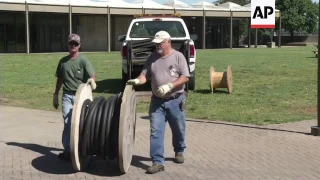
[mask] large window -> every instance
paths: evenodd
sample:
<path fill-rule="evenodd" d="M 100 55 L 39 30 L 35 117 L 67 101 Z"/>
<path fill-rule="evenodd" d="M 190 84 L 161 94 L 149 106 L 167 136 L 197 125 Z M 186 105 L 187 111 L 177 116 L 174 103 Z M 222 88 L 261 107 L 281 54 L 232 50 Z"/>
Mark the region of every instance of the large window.
<path fill-rule="evenodd" d="M 5 25 L 4 24 L 0 24 L 0 53 L 4 53 L 5 51 Z"/>
<path fill-rule="evenodd" d="M 16 51 L 16 25 L 14 24 L 7 24 L 6 27 L 6 36 L 7 44 L 6 42 L 7 47 L 5 48 L 7 48 L 7 52 L 11 53 L 15 53 Z"/>
<path fill-rule="evenodd" d="M 16 24 L 16 52 L 26 52 L 26 29 L 25 24 Z"/>
<path fill-rule="evenodd" d="M 26 52 L 26 38 L 25 17 L 25 13 L 23 12 L 12 12 L 6 11 L 8 12 L 0 12 L 0 52 L 3 53 L 11 53 L 22 52 Z"/>
<path fill-rule="evenodd" d="M 161 21 L 156 20 L 154 21 L 142 21 L 134 23 L 131 29 L 129 37 L 132 38 L 147 38 L 154 37 L 154 36 L 157 32 L 162 30 L 167 31 L 170 35 L 172 37 L 185 37 L 186 35 L 186 33 L 182 24 L 178 21 Z"/>

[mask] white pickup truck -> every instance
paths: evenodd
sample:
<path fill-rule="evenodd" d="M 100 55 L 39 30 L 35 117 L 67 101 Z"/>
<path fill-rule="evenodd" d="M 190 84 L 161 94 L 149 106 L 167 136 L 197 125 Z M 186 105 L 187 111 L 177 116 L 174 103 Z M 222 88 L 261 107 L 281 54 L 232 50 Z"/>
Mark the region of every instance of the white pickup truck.
<path fill-rule="evenodd" d="M 122 89 L 123 89 L 128 79 L 135 78 L 139 75 L 148 57 L 155 49 L 155 44 L 151 42 L 154 36 L 158 31 L 163 30 L 168 32 L 171 36 L 171 40 L 173 48 L 183 53 L 186 58 L 187 62 L 189 66 L 189 70 L 191 77 L 188 82 L 186 86 L 187 90 L 195 90 L 195 74 L 196 52 L 194 41 L 196 39 L 196 35 L 191 37 L 185 23 L 181 17 L 176 14 L 172 15 L 141 15 L 133 19 L 129 27 L 126 35 L 122 35 L 118 36 L 118 41 L 122 43 L 121 53 L 122 59 Z"/>

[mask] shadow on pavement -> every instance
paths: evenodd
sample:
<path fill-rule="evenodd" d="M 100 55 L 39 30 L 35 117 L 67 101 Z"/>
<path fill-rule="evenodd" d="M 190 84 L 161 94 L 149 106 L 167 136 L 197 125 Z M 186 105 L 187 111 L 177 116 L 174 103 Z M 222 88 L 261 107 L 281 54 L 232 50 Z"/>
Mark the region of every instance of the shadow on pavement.
<path fill-rule="evenodd" d="M 56 157 L 58 156 L 50 151 L 62 151 L 62 149 L 58 148 L 46 147 L 41 145 L 35 144 L 22 143 L 14 142 L 7 142 L 6 144 L 11 146 L 15 146 L 19 147 L 39 153 L 41 156 L 36 158 L 32 160 L 31 165 L 36 169 L 42 172 L 48 173 L 51 174 L 68 174 L 75 173 L 75 171 L 72 167 L 70 163 L 61 160 Z"/>
<path fill-rule="evenodd" d="M 42 155 L 42 156 L 36 158 L 32 160 L 31 165 L 36 169 L 42 172 L 50 174 L 67 174 L 78 173 L 73 167 L 71 162 L 67 162 L 58 158 L 56 154 L 50 151 L 64 151 L 59 148 L 49 147 L 41 146 L 43 145 L 25 143 L 13 142 L 6 142 L 7 145 L 20 147 L 28 150 L 33 151 Z M 93 175 L 102 176 L 108 176 L 110 177 L 115 176 L 119 176 L 124 175 L 120 171 L 118 164 L 116 161 L 107 160 L 99 158 L 93 157 L 89 163 L 87 169 L 82 172 Z M 138 156 L 133 154 L 132 158 L 131 165 L 145 170 L 150 166 L 143 163 L 143 161 L 149 161 L 151 165 L 151 159 L 147 157 Z M 173 160 L 171 157 L 165 160 Z"/>

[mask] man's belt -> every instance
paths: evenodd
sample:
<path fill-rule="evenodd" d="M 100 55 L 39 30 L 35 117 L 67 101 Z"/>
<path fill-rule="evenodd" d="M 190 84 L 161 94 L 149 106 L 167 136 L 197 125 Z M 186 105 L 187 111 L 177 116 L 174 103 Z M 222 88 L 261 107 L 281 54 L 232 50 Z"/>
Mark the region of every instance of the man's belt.
<path fill-rule="evenodd" d="M 163 100 L 171 100 L 179 98 L 183 93 L 178 93 L 170 97 L 161 98 L 154 95 L 155 97 Z"/>
<path fill-rule="evenodd" d="M 64 94 L 68 94 L 75 95 L 76 93 L 76 91 L 64 90 L 63 91 Z"/>

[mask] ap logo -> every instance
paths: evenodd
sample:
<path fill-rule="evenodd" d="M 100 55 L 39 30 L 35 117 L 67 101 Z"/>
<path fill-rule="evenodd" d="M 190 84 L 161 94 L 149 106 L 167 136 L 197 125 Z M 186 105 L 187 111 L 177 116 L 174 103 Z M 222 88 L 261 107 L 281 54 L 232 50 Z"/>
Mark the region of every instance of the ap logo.
<path fill-rule="evenodd" d="M 251 0 L 251 28 L 275 28 L 275 0 Z"/>

